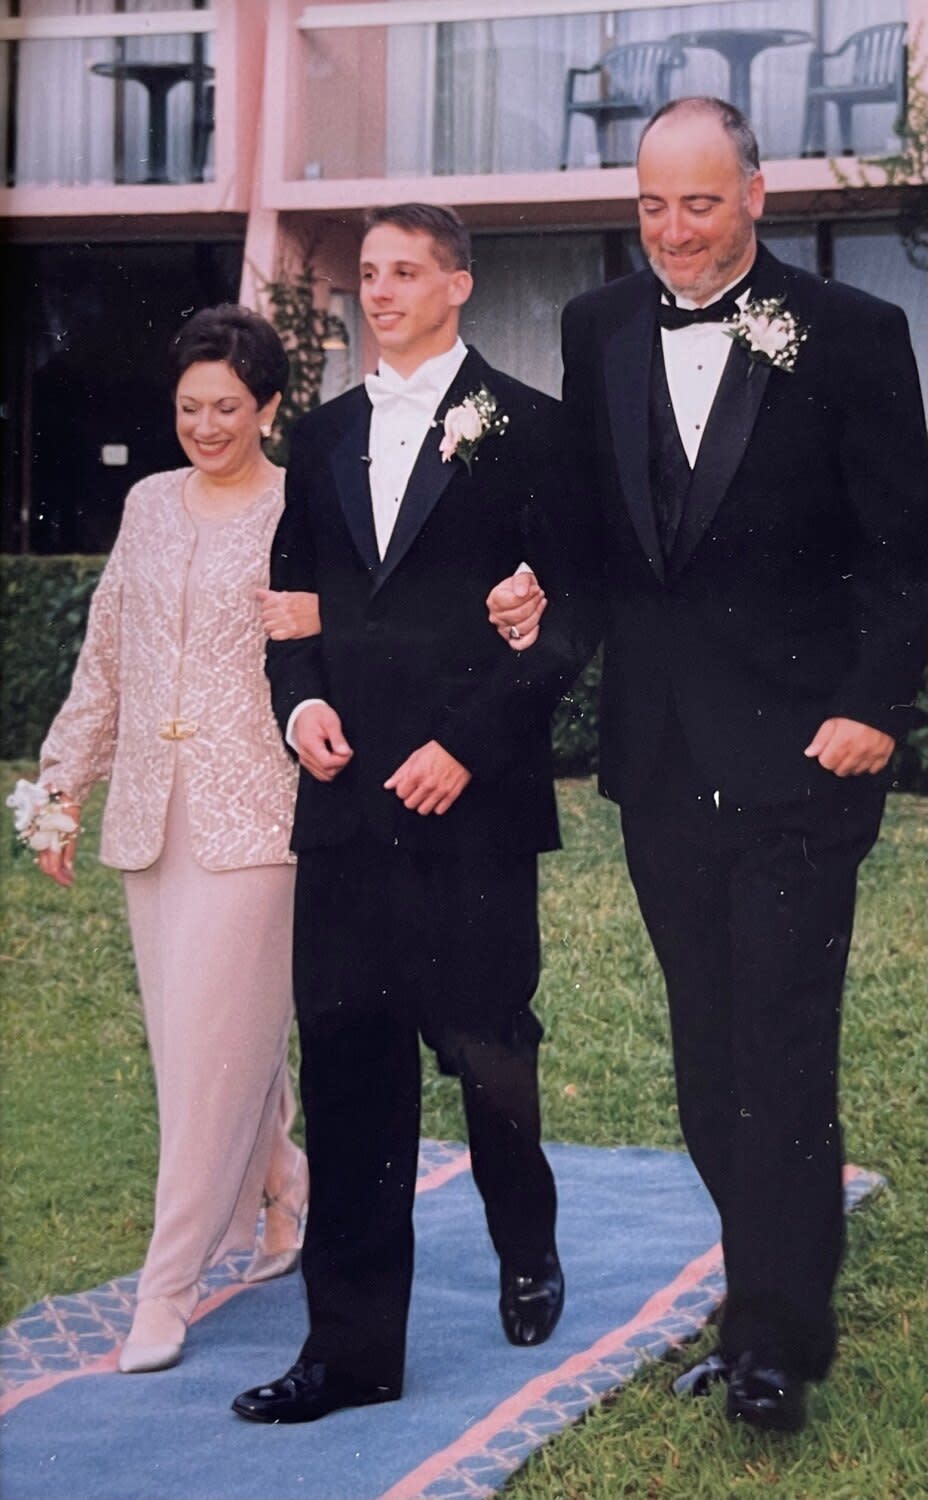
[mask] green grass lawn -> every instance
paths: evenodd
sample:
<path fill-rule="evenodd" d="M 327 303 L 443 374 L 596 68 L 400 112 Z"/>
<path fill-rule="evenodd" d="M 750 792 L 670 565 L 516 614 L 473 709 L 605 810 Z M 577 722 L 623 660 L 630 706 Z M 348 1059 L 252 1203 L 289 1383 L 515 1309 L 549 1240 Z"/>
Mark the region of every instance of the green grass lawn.
<path fill-rule="evenodd" d="M 667 1394 L 673 1372 L 711 1342 L 711 1334 L 668 1362 L 655 1364 L 620 1395 L 542 1450 L 506 1487 L 507 1500 L 741 1500 L 921 1500 L 928 1495 L 928 1468 L 924 1440 L 926 1367 L 925 1258 L 924 1009 L 928 896 L 928 800 L 892 798 L 881 839 L 864 868 L 845 1012 L 843 1108 L 848 1158 L 886 1174 L 889 1189 L 851 1219 L 849 1252 L 839 1288 L 840 1348 L 832 1378 L 812 1395 L 809 1428 L 797 1438 L 765 1438 L 725 1423 L 720 1391 L 702 1403 L 677 1404 Z M 0 839 L 4 902 L 0 1116 L 2 1315 L 5 1320 L 44 1295 L 84 1288 L 139 1266 L 150 1228 L 157 1145 L 153 1092 L 118 876 L 94 859 L 101 798 L 89 807 L 75 890 L 68 894 L 39 877 L 27 856 L 13 858 L 10 838 Z M 620 859 L 615 812 L 583 781 L 560 786 L 566 851 L 543 861 L 543 915 L 547 965 L 538 1004 L 549 1034 L 543 1053 L 545 1129 L 549 1139 L 680 1147 L 661 981 Z M 456 1084 L 426 1071 L 424 1131 L 432 1136 L 462 1137 Z M 5 765 L 0 783 L 4 797 L 16 774 L 32 774 L 32 767 Z"/>

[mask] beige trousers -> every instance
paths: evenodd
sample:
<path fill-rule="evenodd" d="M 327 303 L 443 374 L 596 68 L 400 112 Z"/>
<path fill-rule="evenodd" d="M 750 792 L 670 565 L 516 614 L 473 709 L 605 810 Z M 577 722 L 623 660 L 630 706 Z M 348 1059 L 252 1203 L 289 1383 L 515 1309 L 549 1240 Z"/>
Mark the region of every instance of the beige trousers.
<path fill-rule="evenodd" d="M 162 855 L 150 869 L 125 874 L 125 889 L 158 1097 L 160 1148 L 153 1232 L 139 1286 L 139 1297 L 178 1296 L 188 1304 L 202 1271 L 233 1249 L 251 1250 L 262 1197 L 284 1195 L 304 1173 L 303 1154 L 288 1136 L 296 1108 L 286 1062 L 292 1012 L 291 949 L 294 868 L 285 864 L 214 873 L 201 868 L 190 851 L 182 778 L 179 764 Z"/>

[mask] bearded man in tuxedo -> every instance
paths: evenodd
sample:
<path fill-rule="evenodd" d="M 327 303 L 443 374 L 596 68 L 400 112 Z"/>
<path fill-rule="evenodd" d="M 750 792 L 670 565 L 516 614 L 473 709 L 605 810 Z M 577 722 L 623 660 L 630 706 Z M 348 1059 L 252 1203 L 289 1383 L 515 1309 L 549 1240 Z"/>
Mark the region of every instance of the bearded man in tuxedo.
<path fill-rule="evenodd" d="M 272 589 L 318 591 L 324 625 L 321 636 L 269 644 L 267 663 L 276 715 L 302 766 L 293 839 L 298 858 L 294 966 L 311 1189 L 303 1262 L 312 1327 L 296 1362 L 283 1377 L 236 1397 L 234 1411 L 260 1422 L 307 1422 L 342 1407 L 397 1399 L 401 1393 L 413 1258 L 413 1216 L 420 1110 L 419 1033 L 461 1082 L 473 1171 L 500 1264 L 500 1313 L 506 1337 L 517 1346 L 541 1343 L 560 1317 L 565 1287 L 555 1241 L 555 1186 L 540 1144 L 537 1055 L 542 1029 L 530 1006 L 539 975 L 536 855 L 559 845 L 547 720 L 591 646 L 574 640 L 566 606 L 568 549 L 549 524 L 563 503 L 565 448 L 559 404 L 492 368 L 458 337 L 459 313 L 472 288 L 468 234 L 453 211 L 414 203 L 373 212 L 361 250 L 361 304 L 382 356 L 377 375 L 302 419 L 293 434 L 284 513 L 272 553 Z M 554 579 L 546 642 L 527 656 L 514 655 L 486 626 L 485 597 L 493 581 L 539 549 Z M 449 1303 L 457 1268 L 448 1263 Z"/>
<path fill-rule="evenodd" d="M 825 1377 L 836 1344 L 830 1300 L 843 1246 L 842 1155 L 836 1088 L 841 997 L 853 921 L 857 868 L 878 834 L 892 748 L 909 725 L 928 638 L 928 446 L 915 362 L 901 309 L 781 263 L 755 239 L 765 195 L 755 138 L 744 116 L 723 101 L 695 97 L 666 105 L 644 128 L 638 161 L 640 233 L 651 268 L 580 296 L 563 312 L 564 395 L 573 450 L 599 503 L 607 621 L 601 699 L 600 789 L 619 804 L 629 870 L 667 985 L 681 1125 L 690 1153 L 720 1212 L 727 1287 L 718 1351 L 676 1382 L 676 1392 L 701 1394 L 715 1378 L 728 1380 L 727 1415 L 763 1428 L 798 1429 L 804 1421 L 806 1382 Z M 490 593 L 491 619 L 532 654 L 540 596 L 534 579 L 522 573 Z"/>

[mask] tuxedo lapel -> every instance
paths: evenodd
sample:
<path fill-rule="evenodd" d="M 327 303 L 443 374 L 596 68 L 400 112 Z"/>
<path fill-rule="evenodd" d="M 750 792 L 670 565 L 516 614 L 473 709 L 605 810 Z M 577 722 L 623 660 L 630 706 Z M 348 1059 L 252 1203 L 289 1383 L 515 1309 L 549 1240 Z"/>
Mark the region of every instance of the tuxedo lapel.
<path fill-rule="evenodd" d="M 604 353 L 604 368 L 611 435 L 623 495 L 636 533 L 650 565 L 660 579 L 664 579 L 664 562 L 659 540 L 649 478 L 649 387 L 654 345 L 658 287 L 655 279 L 653 288 L 638 305 L 628 320 L 608 338 Z"/>
<path fill-rule="evenodd" d="M 743 346 L 733 342 L 710 412 L 697 457 L 680 527 L 670 560 L 669 569 L 672 574 L 678 573 L 689 559 L 710 525 L 743 458 L 758 417 L 771 373 L 771 366 L 751 358 Z M 785 294 L 784 269 L 764 247 L 759 246 L 750 293 L 751 301 Z"/>
<path fill-rule="evenodd" d="M 492 372 L 479 355 L 470 349 L 455 378 L 437 407 L 434 422 L 427 431 L 409 479 L 385 555 L 379 566 L 374 582 L 375 592 L 386 582 L 406 555 L 448 485 L 462 470 L 462 460 L 452 458 L 448 463 L 441 459 L 440 448 L 445 412 L 484 384 L 491 385 Z"/>
<path fill-rule="evenodd" d="M 368 570 L 373 573 L 380 564 L 374 523 L 370 489 L 369 431 L 371 407 L 365 392 L 359 389 L 356 413 L 333 450 L 330 460 L 340 504 L 352 539 Z"/>

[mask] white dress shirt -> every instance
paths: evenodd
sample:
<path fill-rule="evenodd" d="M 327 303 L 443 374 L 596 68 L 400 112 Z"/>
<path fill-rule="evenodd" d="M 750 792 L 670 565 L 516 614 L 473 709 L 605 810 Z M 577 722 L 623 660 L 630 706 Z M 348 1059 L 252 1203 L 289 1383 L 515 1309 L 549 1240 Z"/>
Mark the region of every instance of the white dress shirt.
<path fill-rule="evenodd" d="M 708 418 L 732 344 L 721 323 L 708 321 L 677 329 L 661 329 L 661 340 L 667 380 L 679 433 L 691 468 L 695 466 L 699 448 Z M 714 302 L 725 296 L 743 277 L 739 276 L 709 301 Z M 680 308 L 694 308 L 697 304 L 678 295 L 676 302 Z M 749 289 L 737 301 L 742 309 L 750 296 Z"/>
<path fill-rule="evenodd" d="M 367 377 L 365 383 L 372 406 L 369 441 L 370 481 L 374 523 L 380 558 L 385 555 L 400 506 L 419 452 L 433 423 L 436 409 L 458 372 L 468 351 L 459 337 L 451 349 L 424 362 L 405 380 L 383 358 L 379 362 L 377 373 Z M 441 443 L 441 433 L 436 430 L 435 443 Z"/>
<path fill-rule="evenodd" d="M 405 380 L 381 357 L 376 374 L 366 376 L 365 384 L 372 407 L 368 445 L 370 487 L 375 530 L 379 556 L 384 557 L 417 456 L 434 422 L 435 411 L 466 358 L 468 348 L 458 337 L 451 349 L 426 361 Z M 298 703 L 289 716 L 285 735 L 286 743 L 296 750 L 293 733 L 297 716 L 309 704 L 325 700 L 307 699 Z M 436 429 L 433 437 L 437 447 L 440 443 L 441 435 Z"/>

